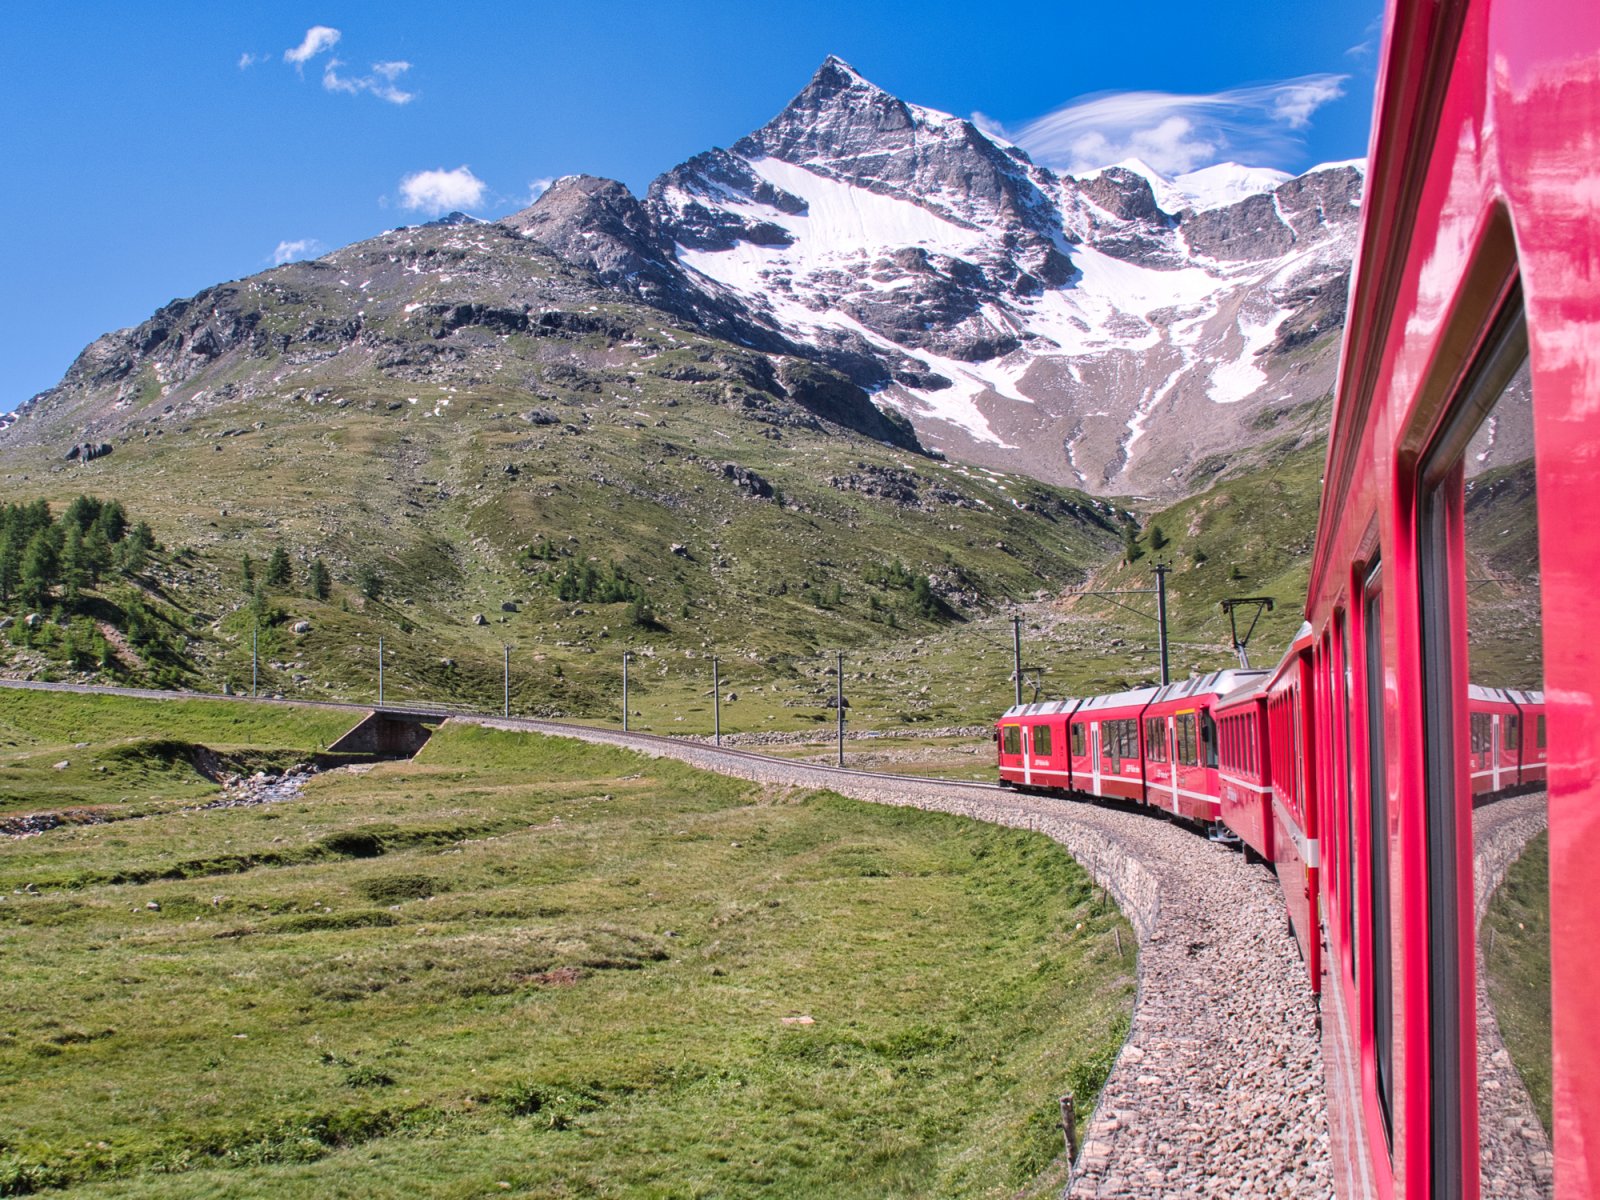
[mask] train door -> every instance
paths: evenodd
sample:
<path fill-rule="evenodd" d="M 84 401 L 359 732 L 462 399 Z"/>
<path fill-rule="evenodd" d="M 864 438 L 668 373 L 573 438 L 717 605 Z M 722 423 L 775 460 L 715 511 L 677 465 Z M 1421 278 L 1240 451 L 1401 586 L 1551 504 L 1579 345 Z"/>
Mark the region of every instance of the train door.
<path fill-rule="evenodd" d="M 1181 788 L 1176 751 L 1177 745 L 1175 718 L 1168 716 L 1162 720 L 1164 751 L 1169 768 L 1170 784 L 1170 809 L 1176 814 L 1179 810 Z"/>
<path fill-rule="evenodd" d="M 1090 725 L 1089 749 L 1092 775 L 1092 794 L 1103 795 L 1102 741 L 1103 722 L 1096 721 Z"/>

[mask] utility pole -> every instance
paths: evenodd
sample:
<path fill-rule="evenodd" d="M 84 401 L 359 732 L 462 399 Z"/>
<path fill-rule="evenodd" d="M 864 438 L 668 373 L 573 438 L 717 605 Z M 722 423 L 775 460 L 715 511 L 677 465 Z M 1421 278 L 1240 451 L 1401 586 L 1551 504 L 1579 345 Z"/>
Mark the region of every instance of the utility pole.
<path fill-rule="evenodd" d="M 1021 621 L 1020 616 L 1013 616 L 1014 671 L 1013 675 L 1014 683 L 1014 704 L 1019 708 L 1022 704 L 1022 667 L 1020 625 Z"/>
<path fill-rule="evenodd" d="M 381 635 L 378 640 L 378 703 L 381 708 L 384 702 L 384 640 Z"/>
<path fill-rule="evenodd" d="M 714 655 L 712 659 L 713 677 L 714 724 L 714 740 L 716 745 L 720 747 L 720 685 L 719 660 Z"/>
<path fill-rule="evenodd" d="M 623 732 L 628 732 L 629 724 L 628 668 L 630 652 L 624 651 L 622 658 L 622 726 Z"/>
<path fill-rule="evenodd" d="M 1155 619 L 1158 624 L 1161 674 L 1161 683 L 1165 687 L 1170 681 L 1168 628 L 1165 578 L 1171 568 L 1168 564 L 1160 563 L 1154 567 L 1157 579 L 1156 587 L 1152 589 L 1081 590 L 1071 593 L 1077 596 L 1113 597 L 1127 595 L 1155 595 L 1157 602 L 1157 612 L 1153 618 L 1151 614 L 1117 600 L 1110 602 L 1146 619 Z M 1018 689 L 1018 701 L 1020 704 L 1020 683 Z"/>
<path fill-rule="evenodd" d="M 503 648 L 503 678 L 504 682 L 503 697 L 503 716 L 510 717 L 510 685 L 509 662 L 509 645 L 505 644 Z"/>
<path fill-rule="evenodd" d="M 258 693 L 258 639 L 259 627 L 258 623 L 252 630 L 252 680 L 251 697 L 256 697 Z"/>
<path fill-rule="evenodd" d="M 844 736 L 845 726 L 843 680 L 843 656 L 841 651 L 837 653 L 836 698 L 837 728 L 837 765 L 842 768 L 844 764 Z"/>
<path fill-rule="evenodd" d="M 1157 563 L 1154 569 L 1157 580 L 1157 615 L 1159 634 L 1161 681 L 1163 687 L 1170 683 L 1167 610 L 1166 597 L 1166 576 L 1171 567 L 1164 563 Z"/>

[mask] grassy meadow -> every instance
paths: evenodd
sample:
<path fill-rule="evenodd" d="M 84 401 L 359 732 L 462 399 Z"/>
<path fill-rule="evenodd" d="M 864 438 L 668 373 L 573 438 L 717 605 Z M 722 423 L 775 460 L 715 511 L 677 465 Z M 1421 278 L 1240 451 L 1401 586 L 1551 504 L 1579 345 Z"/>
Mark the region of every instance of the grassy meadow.
<path fill-rule="evenodd" d="M 139 777 L 93 771 L 126 738 L 309 753 L 328 740 L 325 715 L 302 709 L 0 693 L 0 770 L 68 748 L 89 767 L 73 798 L 112 819 L 0 843 L 0 1193 L 115 1197 L 860 1196 L 1045 1194 L 1062 1178 L 1055 1098 L 1072 1089 L 1085 1113 L 1124 1035 L 1132 996 L 1133 938 L 1114 909 L 1059 847 L 1039 835 L 845 800 L 825 792 L 770 789 L 572 741 L 446 726 L 416 759 L 326 772 L 290 801 L 202 811 L 207 786 L 176 768 Z"/>

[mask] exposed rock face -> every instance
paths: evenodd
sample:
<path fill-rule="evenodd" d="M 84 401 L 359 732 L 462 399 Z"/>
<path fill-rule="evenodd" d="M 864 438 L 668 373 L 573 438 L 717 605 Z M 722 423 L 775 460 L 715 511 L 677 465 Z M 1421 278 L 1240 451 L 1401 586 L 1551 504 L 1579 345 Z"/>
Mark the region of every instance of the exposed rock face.
<path fill-rule="evenodd" d="M 963 120 L 903 102 L 831 57 L 781 114 L 747 138 L 687 161 L 653 182 L 644 204 L 684 265 L 741 297 L 750 309 L 910 417 L 923 441 L 954 456 L 1104 492 L 1182 493 L 1208 460 L 1260 439 L 1263 408 L 1290 408 L 1321 398 L 1331 387 L 1363 177 L 1353 166 L 1332 167 L 1293 180 L 1271 171 L 1217 167 L 1212 189 L 1222 200 L 1197 199 L 1136 163 L 1076 178 L 1058 176 Z"/>
<path fill-rule="evenodd" d="M 1059 176 L 967 121 L 898 100 L 832 57 L 777 118 L 728 148 L 702 152 L 657 178 L 640 201 L 618 182 L 579 175 L 558 180 L 528 209 L 491 223 L 457 213 L 172 302 L 136 328 L 105 335 L 85 349 L 61 383 L 0 423 L 7 439 L 148 437 L 220 400 L 248 400 L 294 378 L 309 403 L 347 403 L 336 383 L 364 370 L 398 381 L 493 381 L 529 394 L 529 424 L 559 426 L 542 382 L 598 399 L 603 383 L 557 347 L 605 341 L 625 357 L 639 323 L 616 305 L 646 306 L 673 324 L 734 343 L 736 380 L 720 396 L 770 423 L 818 419 L 909 447 L 920 441 L 953 456 L 1106 493 L 1180 494 L 1203 481 L 1208 464 L 1266 436 L 1272 414 L 1319 399 L 1331 389 L 1363 178 L 1356 166 L 1334 166 L 1299 177 L 1224 165 L 1183 179 L 1213 175 L 1208 196 L 1130 162 L 1076 178 Z M 680 362 L 653 369 L 693 383 L 716 372 Z"/>

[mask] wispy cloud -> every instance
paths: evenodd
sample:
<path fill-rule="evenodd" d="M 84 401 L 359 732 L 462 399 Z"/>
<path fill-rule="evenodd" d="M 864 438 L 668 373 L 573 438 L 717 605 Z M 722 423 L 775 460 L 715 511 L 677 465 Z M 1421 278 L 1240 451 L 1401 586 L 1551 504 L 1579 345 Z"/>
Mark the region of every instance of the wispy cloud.
<path fill-rule="evenodd" d="M 1347 49 L 1344 54 L 1352 58 L 1363 58 L 1375 53 L 1383 30 L 1383 15 L 1381 12 L 1371 19 L 1363 31 L 1361 40 Z"/>
<path fill-rule="evenodd" d="M 1196 96 L 1149 91 L 1102 94 L 1080 98 L 1017 128 L 1008 129 L 976 113 L 973 120 L 983 129 L 998 133 L 1024 148 L 1040 164 L 1069 172 L 1084 171 L 1137 157 L 1164 174 L 1177 175 L 1230 158 L 1252 165 L 1276 165 L 1292 156 L 1301 144 L 1300 137 L 1319 107 L 1342 96 L 1348 75 L 1321 74 Z"/>
<path fill-rule="evenodd" d="M 416 93 L 402 90 L 395 82 L 413 65 L 405 61 L 391 61 L 372 64 L 370 73 L 363 76 L 341 76 L 337 70 L 347 64 L 335 58 L 329 60 L 324 69 L 323 85 L 326 90 L 353 94 L 366 92 L 390 103 L 403 105 L 415 98 Z"/>
<path fill-rule="evenodd" d="M 331 49 L 341 39 L 341 31 L 327 26 L 317 25 L 309 28 L 300 44 L 285 51 L 283 55 L 284 61 L 300 67 L 317 55 Z"/>
<path fill-rule="evenodd" d="M 400 183 L 401 203 L 405 208 L 437 215 L 453 210 L 467 210 L 481 205 L 487 185 L 475 176 L 467 165 L 451 170 L 437 169 L 417 172 L 403 178 Z"/>
<path fill-rule="evenodd" d="M 542 177 L 530 182 L 526 204 L 530 205 L 536 202 L 549 188 L 555 181 L 555 177 Z"/>
<path fill-rule="evenodd" d="M 238 61 L 238 69 L 244 70 L 268 60 L 271 55 L 243 52 Z"/>
<path fill-rule="evenodd" d="M 289 262 L 316 256 L 323 251 L 324 246 L 317 238 L 300 239 L 280 241 L 272 254 L 273 266 L 279 266 Z"/>

